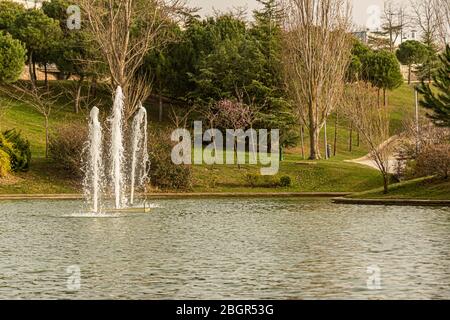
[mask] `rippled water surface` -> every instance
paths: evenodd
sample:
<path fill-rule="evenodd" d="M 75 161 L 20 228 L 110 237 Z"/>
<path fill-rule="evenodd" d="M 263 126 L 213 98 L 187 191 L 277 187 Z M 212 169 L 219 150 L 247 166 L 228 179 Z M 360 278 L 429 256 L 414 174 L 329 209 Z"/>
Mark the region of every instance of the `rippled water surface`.
<path fill-rule="evenodd" d="M 381 299 L 385 298 L 427 299 L 450 298 L 450 209 L 432 208 L 333 205 L 326 200 L 269 199 L 198 199 L 194 200 L 168 200 L 154 201 L 158 207 L 148 214 L 133 214 L 104 217 L 86 217 L 79 214 L 81 202 L 0 202 L 0 298 L 113 299 L 310 299 L 344 298 Z M 367 287 L 368 270 L 380 270 L 381 290 L 371 290 Z M 69 266 L 80 267 L 81 285 L 79 291 L 67 286 L 74 278 L 66 271 Z"/>

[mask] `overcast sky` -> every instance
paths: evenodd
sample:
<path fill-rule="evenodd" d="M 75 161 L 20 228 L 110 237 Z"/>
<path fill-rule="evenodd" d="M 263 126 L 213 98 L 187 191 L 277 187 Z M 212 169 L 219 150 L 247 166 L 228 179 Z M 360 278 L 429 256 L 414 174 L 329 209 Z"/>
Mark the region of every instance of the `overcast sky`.
<path fill-rule="evenodd" d="M 246 6 L 250 11 L 258 7 L 258 4 L 256 0 L 188 0 L 191 6 L 203 8 L 200 14 L 207 15 L 212 13 L 214 8 L 221 11 L 234 8 L 232 6 Z M 354 23 L 361 26 L 365 26 L 370 20 L 371 16 L 368 10 L 373 12 L 373 8 L 370 6 L 377 6 L 381 7 L 383 3 L 383 0 L 351 0 L 353 3 L 353 9 Z M 400 0 L 393 1 L 396 2 Z"/>

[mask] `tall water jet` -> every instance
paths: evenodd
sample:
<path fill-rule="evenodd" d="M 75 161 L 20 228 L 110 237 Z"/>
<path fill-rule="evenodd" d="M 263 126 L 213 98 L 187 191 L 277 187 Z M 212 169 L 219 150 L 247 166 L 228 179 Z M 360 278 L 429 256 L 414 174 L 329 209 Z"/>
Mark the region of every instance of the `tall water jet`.
<path fill-rule="evenodd" d="M 145 185 L 147 177 L 148 153 L 148 149 L 147 142 L 148 144 L 147 125 L 148 127 L 147 118 L 147 111 L 141 104 L 133 121 L 132 130 L 132 138 L 131 142 L 132 146 L 131 151 L 131 166 L 130 189 L 130 204 L 133 205 L 134 201 L 135 188 Z M 138 181 L 136 185 L 136 174 Z"/>
<path fill-rule="evenodd" d="M 124 156 L 123 133 L 123 120 L 124 98 L 121 86 L 119 86 L 116 91 L 115 96 L 112 116 L 109 120 L 111 123 L 111 149 L 110 154 L 112 163 L 111 164 L 111 175 L 112 183 L 115 199 L 115 209 L 121 209 L 125 201 L 125 196 L 123 190 L 124 177 L 123 170 Z"/>
<path fill-rule="evenodd" d="M 85 165 L 84 192 L 89 203 L 91 203 L 93 212 L 98 213 L 99 211 L 99 206 L 103 184 L 102 154 L 103 156 L 102 147 L 102 129 L 99 120 L 99 109 L 95 106 L 90 112 L 89 135 L 89 139 L 87 145 L 88 158 Z"/>

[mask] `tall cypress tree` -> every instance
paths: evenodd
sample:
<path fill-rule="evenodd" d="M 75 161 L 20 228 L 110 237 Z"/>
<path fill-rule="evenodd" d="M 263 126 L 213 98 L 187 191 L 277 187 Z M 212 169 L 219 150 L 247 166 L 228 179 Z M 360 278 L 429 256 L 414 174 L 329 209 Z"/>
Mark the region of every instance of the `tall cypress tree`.
<path fill-rule="evenodd" d="M 254 81 L 254 85 L 258 88 L 255 103 L 262 107 L 258 115 L 259 121 L 258 125 L 264 128 L 275 128 L 280 129 L 281 136 L 280 137 L 282 146 L 293 146 L 298 139 L 298 135 L 293 129 L 295 122 L 292 112 L 291 106 L 288 102 L 285 95 L 283 70 L 282 61 L 282 45 L 283 29 L 282 27 L 284 12 L 278 0 L 258 0 L 261 9 L 253 11 L 254 21 L 251 30 L 252 37 L 255 39 L 259 52 L 263 55 L 262 68 L 263 73 L 260 78 Z"/>
<path fill-rule="evenodd" d="M 433 112 L 428 114 L 428 116 L 437 126 L 450 127 L 450 45 L 447 45 L 446 50 L 439 58 L 442 63 L 442 65 L 432 77 L 434 90 L 429 84 L 424 82 L 418 87 L 418 91 L 424 96 L 420 103 L 420 105 Z"/>

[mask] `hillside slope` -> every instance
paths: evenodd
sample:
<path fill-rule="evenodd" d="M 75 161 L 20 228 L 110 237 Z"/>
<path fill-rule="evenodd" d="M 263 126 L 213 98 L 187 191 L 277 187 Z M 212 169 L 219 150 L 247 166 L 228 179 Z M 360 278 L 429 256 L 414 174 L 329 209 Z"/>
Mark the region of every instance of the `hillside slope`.
<path fill-rule="evenodd" d="M 251 173 L 257 173 L 258 167 L 244 166 L 239 169 L 235 166 L 220 165 L 212 166 L 193 166 L 194 182 L 193 191 L 204 192 L 240 192 L 253 191 L 257 192 L 290 191 L 319 191 L 340 192 L 361 191 L 373 189 L 382 185 L 382 181 L 376 170 L 358 164 L 343 162 L 346 160 L 358 158 L 366 154 L 367 150 L 362 142 L 357 146 L 357 134 L 353 133 L 353 145 L 351 153 L 348 146 L 349 136 L 348 123 L 339 120 L 337 134 L 337 156 L 331 159 L 311 162 L 302 159 L 299 147 L 286 151 L 285 161 L 281 163 L 280 171 L 275 180 L 282 176 L 290 176 L 293 182 L 292 186 L 288 188 L 251 188 L 246 181 L 246 174 Z M 43 159 L 45 150 L 43 120 L 42 116 L 29 106 L 11 100 L 4 96 L 0 96 L 0 104 L 8 106 L 0 120 L 0 130 L 15 128 L 21 131 L 31 144 L 33 156 L 31 171 L 27 173 L 22 173 L 0 182 L 0 193 L 71 193 L 80 191 L 80 181 L 69 176 L 58 168 L 58 164 L 49 159 Z M 414 106 L 414 99 L 413 90 L 405 85 L 390 94 L 390 103 L 392 110 L 392 130 L 394 134 L 401 129 L 402 119 L 409 113 L 413 114 Z M 54 108 L 50 122 L 52 128 L 64 123 L 77 121 L 82 124 L 87 122 L 87 112 L 81 113 L 77 115 L 73 113 L 70 98 L 64 97 Z M 152 104 L 145 106 L 149 109 L 150 121 L 150 126 L 164 126 L 169 120 L 162 124 L 156 124 L 157 106 Z M 328 127 L 328 142 L 333 145 L 335 130 L 335 119 L 333 115 L 329 120 Z M 305 137 L 305 151 L 308 152 L 308 137 Z M 58 83 L 59 90 L 64 90 L 65 84 Z"/>

